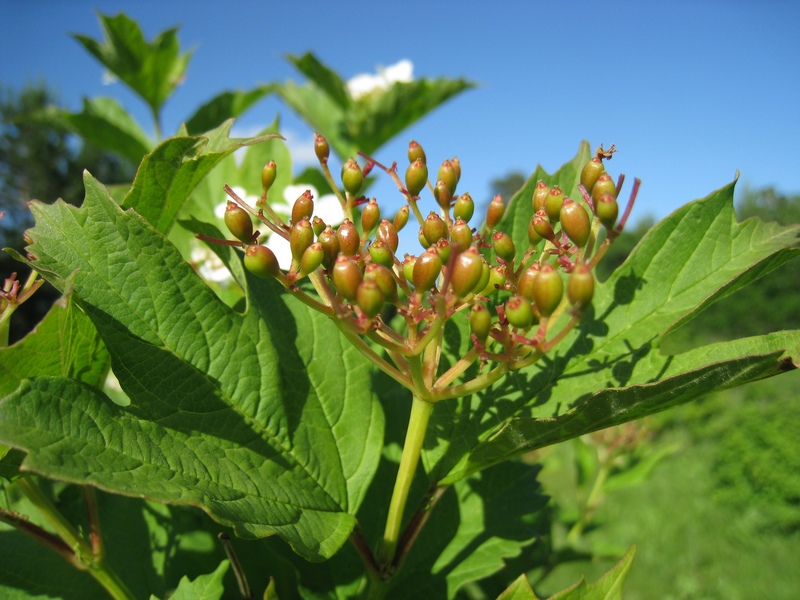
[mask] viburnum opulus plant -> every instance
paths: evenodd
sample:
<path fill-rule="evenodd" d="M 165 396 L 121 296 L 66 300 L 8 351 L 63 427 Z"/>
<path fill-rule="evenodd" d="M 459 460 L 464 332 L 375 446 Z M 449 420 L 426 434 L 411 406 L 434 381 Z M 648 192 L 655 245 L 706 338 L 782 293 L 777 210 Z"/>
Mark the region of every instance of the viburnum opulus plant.
<path fill-rule="evenodd" d="M 118 495 L 145 499 L 144 510 L 177 517 L 178 509 L 162 505 L 196 505 L 240 537 L 259 541 L 228 540 L 242 597 L 456 597 L 464 587 L 495 597 L 499 572 L 505 584 L 519 576 L 502 597 L 534 598 L 523 572 L 537 566 L 523 560 L 539 536 L 546 502 L 535 482 L 537 466 L 509 458 L 795 367 L 800 348 L 800 333 L 784 332 L 713 344 L 672 356 L 660 350 L 661 338 L 713 303 L 795 256 L 798 229 L 733 218 L 733 184 L 685 206 L 651 229 L 624 264 L 605 282 L 597 283 L 592 272 L 629 213 L 618 208 L 622 181 L 604 172 L 610 152 L 583 144 L 576 158 L 551 175 L 539 168 L 508 203 L 497 197 L 477 224 L 473 200 L 459 188 L 459 160 L 430 166 L 420 145 L 410 144 L 407 168 L 347 160 L 337 180 L 328 167 L 328 143 L 321 136 L 315 141 L 323 176 L 338 196 L 344 219 L 336 228 L 314 213 L 314 197 L 303 193 L 285 218 L 272 209 L 270 192 L 281 166 L 269 161 L 261 172 L 262 195 L 251 206 L 226 186 L 230 201 L 223 217 L 234 241 L 214 224 L 186 218 L 179 224 L 207 241 L 240 285 L 243 296 L 227 303 L 197 275 L 165 235 L 195 184 L 226 153 L 246 142 L 213 133 L 167 139 L 143 161 L 130 192 L 119 205 L 88 173 L 84 206 L 33 204 L 36 226 L 29 231 L 28 262 L 66 294 L 38 331 L 0 354 L 8 377 L 0 382 L 0 472 L 56 524 L 55 535 L 3 508 L 0 517 L 88 572 L 115 598 L 144 597 L 176 587 L 189 596 L 200 586 L 223 598 L 226 561 L 209 576 L 177 584 L 162 562 L 157 585 L 136 576 L 139 567 L 120 540 L 131 539 L 126 527 L 143 506 Z M 30 475 L 81 485 L 88 509 L 88 539 L 62 516 Z M 377 169 L 394 180 L 405 201 L 394 215 L 363 196 L 364 175 Z M 558 598 L 616 598 L 634 552 L 597 584 L 573 587 Z M 110 363 L 128 400 L 111 401 L 101 385 Z M 286 238 L 292 257 L 283 266 L 263 240 L 271 235 Z M 160 539 L 171 518 L 143 520 L 148 539 Z M 104 545 L 100 531 L 127 532 Z"/>

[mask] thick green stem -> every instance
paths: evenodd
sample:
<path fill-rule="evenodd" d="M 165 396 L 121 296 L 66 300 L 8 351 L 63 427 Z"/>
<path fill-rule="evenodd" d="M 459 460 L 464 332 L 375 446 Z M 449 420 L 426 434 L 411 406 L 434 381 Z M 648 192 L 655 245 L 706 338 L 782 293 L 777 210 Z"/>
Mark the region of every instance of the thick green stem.
<path fill-rule="evenodd" d="M 433 404 L 420 399 L 415 395 L 413 399 L 411 412 L 398 473 L 389 508 L 383 540 L 378 556 L 378 565 L 387 565 L 392 563 L 400 536 L 403 515 L 411 485 L 419 460 L 422 447 Z"/>

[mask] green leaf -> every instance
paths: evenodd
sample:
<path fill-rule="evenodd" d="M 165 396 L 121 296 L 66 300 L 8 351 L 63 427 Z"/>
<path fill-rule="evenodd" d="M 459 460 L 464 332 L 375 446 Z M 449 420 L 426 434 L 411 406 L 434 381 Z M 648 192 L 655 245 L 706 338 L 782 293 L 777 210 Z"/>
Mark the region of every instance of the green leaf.
<path fill-rule="evenodd" d="M 229 567 L 229 562 L 225 559 L 213 573 L 199 576 L 195 579 L 190 581 L 185 575 L 180 581 L 178 586 L 173 593 L 169 596 L 170 600 L 219 600 L 225 592 L 223 583 L 223 579 Z"/>
<path fill-rule="evenodd" d="M 281 137 L 277 133 L 247 139 L 229 138 L 228 134 L 233 121 L 229 120 L 203 136 L 174 137 L 164 141 L 151 153 L 146 156 L 139 167 L 133 186 L 122 204 L 123 208 L 133 208 L 162 233 L 169 232 L 178 212 L 196 186 L 219 162 L 239 148 Z"/>
<path fill-rule="evenodd" d="M 346 112 L 328 96 L 315 86 L 310 84 L 300 85 L 292 81 L 287 82 L 276 86 L 275 90 L 279 97 L 313 129 L 326 137 L 332 149 L 343 159 L 355 155 L 358 149 L 355 149 L 346 131 L 343 130 Z"/>
<path fill-rule="evenodd" d="M 432 477 L 451 482 L 514 455 L 606 427 L 632 420 L 697 398 L 711 391 L 735 386 L 790 370 L 800 361 L 800 332 L 787 332 L 701 348 L 675 357 L 659 351 L 661 337 L 697 315 L 700 310 L 797 256 L 798 227 L 783 227 L 754 220 L 737 223 L 733 209 L 733 183 L 704 198 L 686 205 L 655 226 L 638 245 L 624 265 L 602 285 L 597 286 L 594 303 L 578 327 L 552 352 L 537 364 L 509 376 L 486 391 L 456 402 L 432 416 L 439 430 L 426 444 L 425 464 Z M 504 222 L 509 232 L 520 235 L 532 212 L 528 183 L 512 203 Z M 553 177 L 565 190 L 575 188 L 578 162 L 573 161 Z M 458 333 L 463 351 L 465 330 Z"/>
<path fill-rule="evenodd" d="M 543 509 L 547 502 L 536 479 L 540 467 L 519 462 L 508 462 L 468 480 L 460 481 L 442 497 L 411 550 L 402 568 L 393 580 L 389 598 L 405 598 L 412 589 L 418 597 L 441 598 L 454 598 L 458 590 L 467 583 L 485 578 L 501 570 L 505 564 L 505 560 L 519 555 L 524 547 L 532 543 L 540 532 Z"/>
<path fill-rule="evenodd" d="M 130 115 L 114 98 L 98 97 L 90 99 L 84 98 L 82 111 L 75 113 L 56 107 L 50 107 L 33 117 L 35 121 L 45 123 L 65 129 L 80 136 L 85 141 L 117 154 L 135 165 L 139 164 L 144 156 L 153 148 L 153 142 Z"/>
<path fill-rule="evenodd" d="M 162 105 L 184 78 L 191 51 L 181 55 L 176 28 L 166 30 L 155 37 L 151 44 L 147 42 L 139 25 L 123 13 L 113 17 L 98 13 L 105 39 L 102 43 L 90 37 L 82 35 L 74 35 L 76 40 L 111 72 L 124 82 L 149 105 L 153 112 L 157 113 Z"/>
<path fill-rule="evenodd" d="M 497 600 L 539 600 L 533 591 L 525 575 L 522 574 L 505 590 L 498 596 Z"/>
<path fill-rule="evenodd" d="M 198 135 L 215 128 L 227 120 L 238 117 L 246 111 L 254 104 L 271 92 L 273 85 L 262 85 L 247 91 L 239 90 L 222 92 L 198 108 L 193 115 L 185 121 L 186 129 L 189 135 Z"/>
<path fill-rule="evenodd" d="M 619 563 L 594 584 L 587 584 L 583 579 L 573 586 L 552 596 L 549 600 L 622 600 L 622 588 L 636 553 L 636 547 L 634 544 Z"/>
<path fill-rule="evenodd" d="M 337 105 L 343 109 L 347 109 L 352 102 L 345 83 L 336 72 L 329 68 L 319 61 L 315 55 L 311 53 L 307 53 L 299 57 L 290 55 L 286 58 L 303 74 L 331 99 Z"/>
<path fill-rule="evenodd" d="M 341 547 L 355 525 L 355 515 L 377 466 L 382 441 L 383 415 L 371 392 L 370 364 L 340 336 L 334 324 L 322 315 L 285 296 L 274 281 L 247 279 L 248 309 L 241 315 L 221 302 L 182 259 L 176 249 L 135 212 L 124 211 L 109 198 L 100 184 L 86 175 L 87 200 L 79 210 L 60 203 L 34 206 L 37 226 L 28 233 L 34 242 L 29 249 L 43 273 L 57 281 L 77 269 L 74 286 L 111 354 L 115 373 L 132 402 L 129 408 L 116 406 L 97 390 L 66 378 L 41 378 L 25 381 L 16 392 L 0 401 L 0 441 L 30 453 L 22 467 L 52 478 L 91 484 L 104 489 L 163 502 L 196 505 L 243 536 L 258 537 L 278 534 L 309 560 L 327 559 Z"/>

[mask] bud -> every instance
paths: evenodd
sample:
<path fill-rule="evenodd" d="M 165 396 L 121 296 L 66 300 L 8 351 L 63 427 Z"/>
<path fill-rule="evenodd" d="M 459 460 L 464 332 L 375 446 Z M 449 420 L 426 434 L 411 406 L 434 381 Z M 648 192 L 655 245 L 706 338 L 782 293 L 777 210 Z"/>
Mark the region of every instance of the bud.
<path fill-rule="evenodd" d="M 266 194 L 273 184 L 276 178 L 276 163 L 273 161 L 269 161 L 263 168 L 261 173 L 262 189 Z"/>
<path fill-rule="evenodd" d="M 511 261 L 514 259 L 516 251 L 513 241 L 509 235 L 504 232 L 496 231 L 492 237 L 492 245 L 497 256 L 507 262 Z"/>
<path fill-rule="evenodd" d="M 399 232 L 404 228 L 407 223 L 409 219 L 409 214 L 410 210 L 408 205 L 403 205 L 398 211 L 395 215 L 393 220 L 393 224 L 397 232 Z"/>
<path fill-rule="evenodd" d="M 418 196 L 427 183 L 428 175 L 428 170 L 426 164 L 422 161 L 417 159 L 408 166 L 405 176 L 406 188 L 410 196 Z"/>
<path fill-rule="evenodd" d="M 594 279 L 590 268 L 583 263 L 577 263 L 569 277 L 567 284 L 567 296 L 570 303 L 572 304 L 581 312 L 590 305 L 593 296 L 594 288 Z"/>
<path fill-rule="evenodd" d="M 596 156 L 584 165 L 580 175 L 580 182 L 584 187 L 588 194 L 592 195 L 593 188 L 600 174 L 604 172 L 605 168 L 601 156 Z"/>
<path fill-rule="evenodd" d="M 327 139 L 318 133 L 314 133 L 314 151 L 321 165 L 327 164 L 330 153 L 330 148 Z"/>
<path fill-rule="evenodd" d="M 305 277 L 316 270 L 322 263 L 325 257 L 325 252 L 321 243 L 319 242 L 315 242 L 308 247 L 303 253 L 300 262 L 300 268 L 298 274 L 299 278 Z"/>
<path fill-rule="evenodd" d="M 230 232 L 238 239 L 243 242 L 248 244 L 252 242 L 254 230 L 252 220 L 249 214 L 242 208 L 234 202 L 228 201 L 226 205 L 224 216 L 225 223 Z"/>
<path fill-rule="evenodd" d="M 532 197 L 532 203 L 534 212 L 536 212 L 544 207 L 546 198 L 549 194 L 550 190 L 549 186 L 541 180 L 538 180 Z"/>
<path fill-rule="evenodd" d="M 458 217 L 457 217 L 453 225 L 450 230 L 450 238 L 453 244 L 457 245 L 460 251 L 464 251 L 472 244 L 473 236 L 470 226 L 465 221 Z"/>
<path fill-rule="evenodd" d="M 440 239 L 448 237 L 449 232 L 446 222 L 434 212 L 430 212 L 423 225 L 423 234 L 429 245 L 435 244 Z"/>
<path fill-rule="evenodd" d="M 363 186 L 363 175 L 361 169 L 353 158 L 349 158 L 342 167 L 342 182 L 345 189 L 351 195 L 356 196 Z"/>
<path fill-rule="evenodd" d="M 381 219 L 381 212 L 376 200 L 373 198 L 363 207 L 361 214 L 361 221 L 363 234 L 366 236 L 377 226 Z"/>
<path fill-rule="evenodd" d="M 369 251 L 372 261 L 375 263 L 389 267 L 393 266 L 394 262 L 393 258 L 394 254 L 389 247 L 383 240 L 378 239 L 369 246 Z"/>
<path fill-rule="evenodd" d="M 612 229 L 616 222 L 618 214 L 618 204 L 616 199 L 612 194 L 606 193 L 602 193 L 595 201 L 595 214 L 602 224 L 608 229 Z"/>
<path fill-rule="evenodd" d="M 453 215 L 455 219 L 461 219 L 466 222 L 469 222 L 474 213 L 474 202 L 469 193 L 464 193 L 456 201 L 453 207 Z"/>
<path fill-rule="evenodd" d="M 340 247 L 339 238 L 329 225 L 318 236 L 318 241 L 321 245 L 324 253 L 323 263 L 322 263 L 326 270 L 331 270 L 340 251 Z"/>
<path fill-rule="evenodd" d="M 459 177 L 450 160 L 445 160 L 440 167 L 437 174 L 437 179 L 443 182 L 449 191 L 451 198 L 455 193 Z M 449 197 L 448 199 L 448 205 L 449 203 Z"/>
<path fill-rule="evenodd" d="M 399 240 L 397 230 L 394 224 L 385 219 L 380 222 L 376 235 L 376 238 L 386 244 L 393 254 L 396 253 L 399 244 Z"/>
<path fill-rule="evenodd" d="M 435 199 L 439 206 L 444 210 L 448 210 L 452 199 L 452 193 L 444 181 L 438 180 L 433 190 Z"/>
<path fill-rule="evenodd" d="M 483 274 L 483 258 L 475 246 L 468 248 L 462 252 L 455 258 L 450 279 L 454 295 L 458 298 L 462 298 L 474 291 L 480 281 Z"/>
<path fill-rule="evenodd" d="M 354 224 L 349 219 L 345 219 L 340 225 L 336 232 L 339 242 L 340 248 L 340 252 L 347 256 L 353 256 L 358 252 L 360 244 L 360 238 L 357 230 Z"/>
<path fill-rule="evenodd" d="M 533 282 L 533 298 L 539 313 L 543 316 L 549 317 L 553 313 L 560 303 L 563 295 L 563 282 L 559 273 L 552 265 L 545 263 L 540 269 Z"/>
<path fill-rule="evenodd" d="M 277 276 L 280 272 L 279 264 L 273 252 L 265 246 L 259 245 L 250 245 L 245 249 L 244 264 L 245 268 L 252 274 L 262 278 Z"/>
<path fill-rule="evenodd" d="M 578 203 L 566 198 L 562 206 L 560 213 L 560 220 L 562 229 L 568 237 L 577 247 L 582 248 L 587 244 L 591 230 L 591 221 L 586 210 Z"/>
<path fill-rule="evenodd" d="M 560 187 L 556 185 L 550 191 L 545 199 L 544 208 L 548 216 L 551 223 L 557 223 L 560 215 L 560 210 L 564 201 L 564 194 Z"/>
<path fill-rule="evenodd" d="M 503 217 L 505 211 L 505 207 L 501 196 L 497 195 L 490 203 L 487 210 L 486 223 L 486 227 L 490 230 L 495 229 L 497 225 Z"/>
<path fill-rule="evenodd" d="M 492 324 L 492 314 L 482 302 L 475 302 L 472 307 L 469 314 L 468 319 L 471 331 L 478 339 L 481 343 L 485 343 L 491 330 Z"/>
<path fill-rule="evenodd" d="M 389 268 L 376 263 L 371 263 L 366 266 L 364 273 L 364 280 L 372 280 L 376 282 L 382 291 L 384 298 L 387 302 L 395 302 L 397 299 L 397 285 L 393 275 Z"/>
<path fill-rule="evenodd" d="M 312 244 L 314 237 L 310 222 L 307 218 L 303 218 L 292 226 L 290 233 L 290 237 L 289 241 L 293 260 L 300 261 L 305 250 Z"/>
<path fill-rule="evenodd" d="M 331 278 L 338 293 L 347 299 L 352 301 L 356 299 L 357 291 L 358 287 L 362 280 L 362 273 L 357 263 L 349 257 L 340 253 L 336 260 L 331 273 Z"/>
<path fill-rule="evenodd" d="M 409 163 L 413 163 L 417 160 L 421 160 L 424 165 L 426 162 L 426 156 L 424 151 L 421 145 L 417 142 L 412 140 L 409 144 L 408 151 L 408 157 Z"/>
<path fill-rule="evenodd" d="M 505 313 L 509 323 L 513 327 L 521 329 L 527 329 L 533 324 L 534 318 L 533 309 L 529 300 L 521 295 L 514 295 L 505 303 Z"/>
<path fill-rule="evenodd" d="M 373 318 L 380 313 L 385 301 L 383 293 L 376 281 L 365 279 L 361 281 L 356 290 L 356 302 L 358 306 L 369 319 Z"/>
<path fill-rule="evenodd" d="M 313 199 L 310 190 L 305 190 L 296 200 L 292 208 L 291 217 L 292 223 L 295 223 L 304 218 L 310 219 L 313 213 L 314 205 Z"/>
<path fill-rule="evenodd" d="M 412 279 L 414 286 L 418 292 L 422 293 L 428 290 L 434 286 L 442 268 L 442 262 L 437 250 L 432 247 L 427 250 L 416 259 L 413 269 L 412 275 Z"/>

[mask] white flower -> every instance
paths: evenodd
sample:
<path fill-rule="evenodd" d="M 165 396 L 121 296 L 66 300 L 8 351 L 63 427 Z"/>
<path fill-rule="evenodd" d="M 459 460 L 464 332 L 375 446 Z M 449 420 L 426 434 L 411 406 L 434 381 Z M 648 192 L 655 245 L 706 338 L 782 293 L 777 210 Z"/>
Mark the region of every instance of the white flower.
<path fill-rule="evenodd" d="M 384 91 L 392 85 L 399 82 L 409 82 L 413 80 L 413 65 L 410 60 L 404 59 L 393 65 L 384 68 L 379 66 L 377 70 L 377 74 L 358 74 L 347 82 L 348 91 L 353 98 L 357 100 L 367 96 L 376 91 Z"/>
<path fill-rule="evenodd" d="M 287 271 L 291 268 L 292 258 L 291 248 L 288 240 L 281 236 L 274 233 L 272 233 L 269 237 L 264 245 L 274 253 L 280 267 L 283 271 Z"/>
<path fill-rule="evenodd" d="M 205 245 L 196 244 L 193 242 L 190 260 L 197 270 L 201 277 L 207 281 L 217 283 L 225 287 L 233 281 L 231 274 L 220 258 Z"/>

